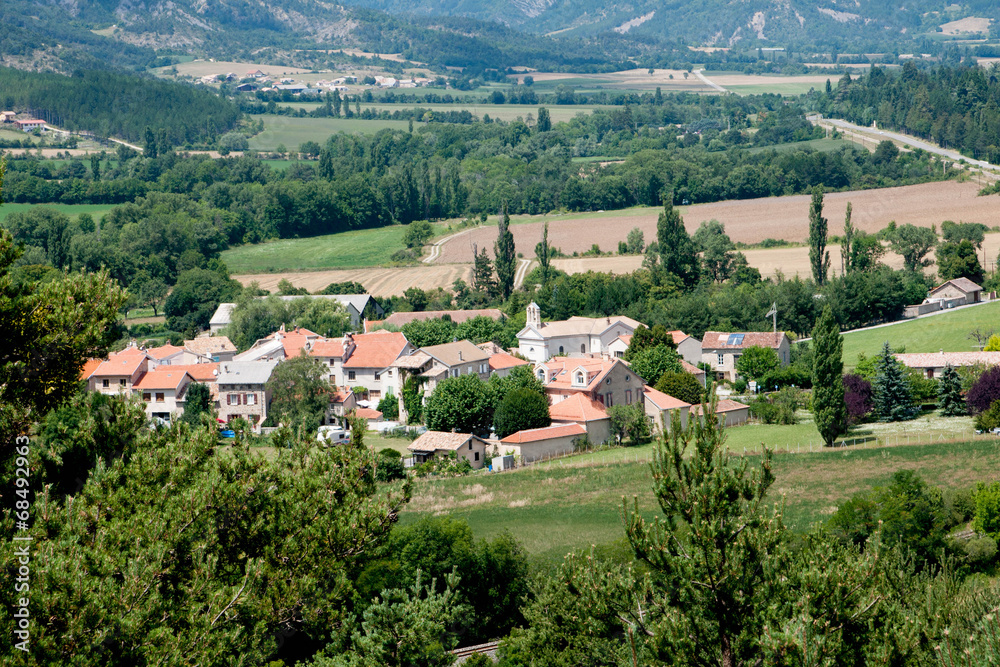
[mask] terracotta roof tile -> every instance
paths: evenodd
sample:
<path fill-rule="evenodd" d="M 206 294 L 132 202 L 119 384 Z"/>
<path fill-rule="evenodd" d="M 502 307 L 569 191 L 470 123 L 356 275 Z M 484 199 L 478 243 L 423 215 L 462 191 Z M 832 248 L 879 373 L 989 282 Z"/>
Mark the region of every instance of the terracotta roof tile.
<path fill-rule="evenodd" d="M 131 376 L 148 358 L 144 351 L 133 348 L 127 348 L 127 349 L 112 355 L 105 361 L 93 372 L 92 376 Z"/>
<path fill-rule="evenodd" d="M 969 351 L 965 352 L 910 353 L 895 354 L 896 358 L 905 365 L 912 368 L 941 368 L 949 365 L 954 367 L 974 365 L 980 363 L 991 366 L 1000 364 L 1000 352 Z"/>
<path fill-rule="evenodd" d="M 169 344 L 167 344 L 162 346 L 146 349 L 146 353 L 153 358 L 159 360 L 169 357 L 175 354 L 183 352 L 185 348 L 176 346 Z"/>
<path fill-rule="evenodd" d="M 644 388 L 644 395 L 647 401 L 651 402 L 661 410 L 670 410 L 675 409 L 690 408 L 691 404 L 682 401 L 665 393 L 659 391 L 647 385 Z"/>
<path fill-rule="evenodd" d="M 702 344 L 703 350 L 742 349 L 755 346 L 777 349 L 786 335 L 782 332 L 705 332 Z M 740 344 L 732 344 L 728 342 L 732 336 L 743 336 Z"/>
<path fill-rule="evenodd" d="M 682 359 L 681 358 L 680 363 L 685 372 L 689 373 L 696 376 L 705 375 L 705 371 L 692 364 Z"/>
<path fill-rule="evenodd" d="M 168 370 L 186 371 L 196 381 L 204 383 L 215 383 L 218 375 L 219 363 L 214 363 L 192 364 L 179 365 L 161 366 L 158 370 Z"/>
<path fill-rule="evenodd" d="M 982 291 L 982 287 L 965 277 L 960 277 L 962 278 L 953 279 L 939 285 L 930 291 L 931 294 L 950 284 L 963 291 L 963 292 L 970 293 L 978 291 Z"/>
<path fill-rule="evenodd" d="M 343 356 L 344 352 L 343 339 L 330 340 L 332 339 L 320 339 L 314 342 L 308 354 L 313 357 L 317 357 L 338 358 Z"/>
<path fill-rule="evenodd" d="M 716 413 L 717 414 L 750 408 L 746 405 L 731 399 L 724 399 L 717 402 Z M 702 405 L 693 405 L 691 408 L 691 413 L 696 415 L 701 413 Z"/>
<path fill-rule="evenodd" d="M 356 416 L 367 419 L 377 419 L 381 418 L 383 413 L 377 410 L 370 408 L 360 407 L 356 409 Z"/>
<path fill-rule="evenodd" d="M 191 377 L 186 371 L 168 370 L 159 369 L 145 373 L 134 386 L 136 390 L 177 389 L 186 378 L 190 381 Z"/>
<path fill-rule="evenodd" d="M 512 444 L 522 444 L 542 441 L 555 438 L 587 434 L 586 428 L 579 424 L 563 424 L 540 428 L 520 431 L 503 438 L 501 442 Z"/>
<path fill-rule="evenodd" d="M 231 352 L 235 353 L 237 349 L 227 336 L 205 336 L 185 341 L 184 348 L 194 353 L 209 356 L 223 352 Z"/>
<path fill-rule="evenodd" d="M 80 379 L 85 380 L 89 379 L 92 374 L 100 367 L 104 360 L 97 358 L 99 359 L 87 359 L 84 364 L 81 370 Z"/>
<path fill-rule="evenodd" d="M 553 421 L 565 421 L 586 422 L 607 419 L 608 415 L 603 405 L 589 398 L 583 392 L 573 394 L 567 398 L 551 406 L 549 412 Z"/>
<path fill-rule="evenodd" d="M 529 362 L 507 353 L 501 352 L 490 356 L 489 363 L 491 370 L 501 370 L 529 364 Z"/>
<path fill-rule="evenodd" d="M 399 356 L 408 345 L 406 338 L 402 333 L 384 331 L 380 330 L 370 333 L 354 335 L 355 350 L 343 364 L 344 368 L 374 368 L 381 369 L 388 368 Z"/>

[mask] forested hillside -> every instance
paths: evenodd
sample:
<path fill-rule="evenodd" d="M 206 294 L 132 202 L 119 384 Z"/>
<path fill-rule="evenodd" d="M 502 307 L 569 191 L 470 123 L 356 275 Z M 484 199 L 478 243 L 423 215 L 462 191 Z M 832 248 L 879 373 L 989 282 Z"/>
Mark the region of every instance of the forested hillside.
<path fill-rule="evenodd" d="M 729 2 L 722 0 L 687 3 L 650 0 L 603 2 L 596 0 L 449 0 L 346 0 L 350 4 L 421 16 L 467 16 L 501 23 L 537 33 L 563 31 L 562 36 L 598 34 L 613 31 L 638 37 L 662 39 L 695 45 L 707 44 L 725 47 L 744 44 L 799 47 L 818 46 L 842 50 L 862 45 L 891 50 L 911 42 L 922 33 L 934 33 L 940 24 L 970 16 L 1000 19 L 1000 9 L 995 3 L 982 0 L 944 7 L 943 3 L 920 0 L 912 2 L 881 2 L 877 0 L 860 0 L 846 4 L 828 0 L 755 0 L 748 2 Z"/>
<path fill-rule="evenodd" d="M 178 145 L 211 139 L 232 128 L 242 116 L 236 105 L 211 91 L 141 76 L 102 71 L 79 71 L 71 77 L 56 74 L 27 72 L 9 68 L 0 68 L 0 104 L 5 109 L 23 109 L 55 125 L 71 131 L 89 131 L 104 137 L 116 137 L 132 141 L 143 141 L 147 128 L 154 128 L 165 144 Z"/>
<path fill-rule="evenodd" d="M 972 66 L 921 71 L 912 63 L 906 63 L 899 74 L 877 68 L 853 82 L 849 76 L 843 78 L 833 91 L 821 96 L 821 108 L 830 115 L 868 126 L 875 122 L 880 128 L 897 130 L 930 140 L 944 147 L 956 149 L 972 157 L 995 163 L 1000 162 L 1000 72 L 994 68 L 988 69 Z"/>

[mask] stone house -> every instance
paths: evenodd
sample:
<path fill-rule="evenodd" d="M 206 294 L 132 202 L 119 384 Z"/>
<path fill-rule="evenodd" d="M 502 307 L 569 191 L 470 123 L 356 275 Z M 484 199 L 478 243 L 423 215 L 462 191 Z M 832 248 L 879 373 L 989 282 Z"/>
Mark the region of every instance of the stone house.
<path fill-rule="evenodd" d="M 271 395 L 265 386 L 278 362 L 273 360 L 247 362 L 237 361 L 221 363 L 217 380 L 217 387 L 219 399 L 219 417 L 224 423 L 239 417 L 247 419 L 258 433 L 261 425 L 267 418 Z"/>
<path fill-rule="evenodd" d="M 588 435 L 585 427 L 577 423 L 555 424 L 547 427 L 519 431 L 502 439 L 497 448 L 500 455 L 511 455 L 519 456 L 522 463 L 530 463 L 538 460 L 571 454 L 575 451 L 579 442 Z"/>
<path fill-rule="evenodd" d="M 481 438 L 472 434 L 454 433 L 435 431 L 426 431 L 408 446 L 408 450 L 412 453 L 414 464 L 421 464 L 436 456 L 448 455 L 453 452 L 459 457 L 467 459 L 473 468 L 478 469 L 483 467 L 486 457 L 486 442 Z"/>
<path fill-rule="evenodd" d="M 611 434 L 610 419 L 603 405 L 582 393 L 577 393 L 551 406 L 549 410 L 553 425 L 560 424 L 578 424 L 584 428 L 587 438 L 592 444 L 602 444 L 611 440 Z"/>
<path fill-rule="evenodd" d="M 663 431 L 664 426 L 669 433 L 674 413 L 679 413 L 682 428 L 686 428 L 691 404 L 659 391 L 647 385 L 644 389 L 644 403 L 646 415 L 650 419 L 654 433 Z"/>
<path fill-rule="evenodd" d="M 586 357 L 581 358 L 557 357 L 544 363 L 536 364 L 535 373 L 544 386 L 546 394 L 553 406 L 575 394 L 580 393 L 607 408 L 617 405 L 628 405 L 634 402 L 642 403 L 645 381 L 634 373 L 625 361 L 614 359 Z"/>
<path fill-rule="evenodd" d="M 702 361 L 709 365 L 718 380 L 734 382 L 737 378 L 736 366 L 739 358 L 748 347 L 762 347 L 774 349 L 782 366 L 787 366 L 790 362 L 791 343 L 785 332 L 740 332 L 736 333 L 718 332 L 706 332 L 702 341 Z"/>

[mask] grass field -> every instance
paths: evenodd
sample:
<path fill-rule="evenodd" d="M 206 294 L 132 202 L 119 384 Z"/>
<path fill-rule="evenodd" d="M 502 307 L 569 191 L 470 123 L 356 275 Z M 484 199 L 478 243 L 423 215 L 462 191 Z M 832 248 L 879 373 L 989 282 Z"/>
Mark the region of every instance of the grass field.
<path fill-rule="evenodd" d="M 618 542 L 624 537 L 621 515 L 623 499 L 637 498 L 642 513 L 651 516 L 657 514 L 648 463 L 617 463 L 587 467 L 533 467 L 499 475 L 478 474 L 470 477 L 416 481 L 413 500 L 401 516 L 404 525 L 426 515 L 446 514 L 467 520 L 477 538 L 490 538 L 508 529 L 532 555 L 555 562 L 570 550 Z M 929 484 L 955 488 L 968 488 L 980 480 L 991 481 L 999 478 L 995 463 L 1000 447 L 996 440 L 959 444 L 940 444 L 890 448 L 832 450 L 810 454 L 776 454 L 774 469 L 776 480 L 770 496 L 774 502 L 786 501 L 785 520 L 794 530 L 803 531 L 832 514 L 840 503 L 861 491 L 886 482 L 897 469 L 916 469 Z"/>
<path fill-rule="evenodd" d="M 770 150 L 774 150 L 781 153 L 809 148 L 821 152 L 829 152 L 838 150 L 848 145 L 846 141 L 826 138 L 805 141 L 788 143 L 771 146 L 762 146 L 749 149 L 749 153 L 754 154 Z"/>
<path fill-rule="evenodd" d="M 846 333 L 843 337 L 843 358 L 846 366 L 852 366 L 856 363 L 859 352 L 871 356 L 879 352 L 884 342 L 888 341 L 893 348 L 905 347 L 907 353 L 936 352 L 941 349 L 947 352 L 973 351 L 975 341 L 968 338 L 969 332 L 977 327 L 983 329 L 995 328 L 1000 316 L 1000 302 L 986 304 L 919 318 L 872 329 Z"/>
<path fill-rule="evenodd" d="M 93 216 L 95 220 L 99 219 L 113 207 L 109 205 L 82 205 L 60 204 L 58 203 L 48 204 L 7 203 L 0 206 L 0 221 L 4 221 L 9 214 L 17 212 L 24 212 L 36 207 L 45 207 L 55 209 L 73 218 L 77 216 L 81 213 L 88 213 Z"/>
<path fill-rule="evenodd" d="M 264 122 L 265 129 L 259 134 L 249 139 L 249 147 L 254 150 L 274 150 L 283 143 L 289 150 L 294 150 L 307 141 L 314 141 L 322 145 L 330 135 L 340 132 L 359 133 L 374 133 L 382 129 L 389 128 L 407 131 L 409 123 L 405 121 L 383 121 L 379 120 L 324 118 L 298 118 L 269 115 L 253 116 Z"/>
<path fill-rule="evenodd" d="M 277 240 L 260 244 L 241 246 L 224 251 L 221 256 L 233 274 L 269 272 L 300 269 L 332 269 L 376 266 L 390 262 L 393 253 L 403 248 L 404 226 L 396 225 L 375 229 L 360 230 L 307 238 Z M 436 233 L 442 233 L 443 225 L 434 225 Z"/>
<path fill-rule="evenodd" d="M 804 83 L 788 82 L 768 84 L 766 83 L 742 85 L 738 84 L 725 86 L 727 90 L 740 95 L 745 95 L 778 94 L 785 96 L 796 96 L 807 93 L 811 90 L 819 88 L 821 84 L 802 82 Z"/>

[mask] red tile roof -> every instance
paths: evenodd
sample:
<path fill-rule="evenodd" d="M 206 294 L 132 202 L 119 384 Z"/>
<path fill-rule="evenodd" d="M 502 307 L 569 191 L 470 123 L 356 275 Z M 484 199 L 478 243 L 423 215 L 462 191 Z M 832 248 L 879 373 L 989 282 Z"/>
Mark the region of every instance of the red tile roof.
<path fill-rule="evenodd" d="M 616 359 L 612 360 L 588 357 L 575 358 L 565 357 L 555 357 L 541 365 L 547 369 L 546 374 L 548 380 L 545 384 L 546 389 L 568 389 L 580 391 L 590 391 L 596 387 L 616 363 L 623 363 Z M 573 372 L 578 368 L 582 368 L 586 374 L 586 385 L 573 384 Z"/>
<path fill-rule="evenodd" d="M 219 362 L 214 363 L 192 364 L 179 365 L 161 366 L 156 370 L 174 370 L 187 372 L 195 381 L 205 383 L 215 383 L 217 378 L 219 367 Z"/>
<path fill-rule="evenodd" d="M 717 414 L 750 408 L 749 406 L 730 399 L 725 399 L 717 401 L 716 414 Z M 691 413 L 696 415 L 701 413 L 701 405 L 693 405 L 691 408 Z"/>
<path fill-rule="evenodd" d="M 146 349 L 146 353 L 151 357 L 158 360 L 166 358 L 178 353 L 183 352 L 184 348 L 168 344 L 167 344 L 159 347 L 149 348 Z"/>
<path fill-rule="evenodd" d="M 360 407 L 356 409 L 356 416 L 367 419 L 377 419 L 381 418 L 383 413 L 371 408 Z"/>
<path fill-rule="evenodd" d="M 682 359 L 680 363 L 684 371 L 693 375 L 697 376 L 701 375 L 705 375 L 705 371 L 690 363 Z"/>
<path fill-rule="evenodd" d="M 83 380 L 87 380 L 97 369 L 103 363 L 103 359 L 87 359 L 84 364 L 81 370 L 80 379 Z"/>
<path fill-rule="evenodd" d="M 681 342 L 690 337 L 690 336 L 682 331 L 678 330 L 668 332 L 671 334 L 673 341 L 675 345 L 679 345 Z"/>
<path fill-rule="evenodd" d="M 565 421 L 586 422 L 607 419 L 608 415 L 603 405 L 589 398 L 584 393 L 575 393 L 569 397 L 551 406 L 549 412 L 553 421 Z"/>
<path fill-rule="evenodd" d="M 500 370 L 529 364 L 529 362 L 507 353 L 501 352 L 490 356 L 489 361 L 490 370 Z"/>
<path fill-rule="evenodd" d="M 144 374 L 134 386 L 136 390 L 177 389 L 186 377 L 190 381 L 191 377 L 186 371 L 166 370 L 162 368 Z"/>
<path fill-rule="evenodd" d="M 949 365 L 955 367 L 974 365 L 978 363 L 991 366 L 1000 364 L 1000 352 L 972 351 L 960 352 L 914 353 L 901 353 L 894 356 L 905 365 L 912 368 L 942 368 Z"/>
<path fill-rule="evenodd" d="M 690 408 L 691 404 L 682 401 L 665 393 L 659 391 L 647 385 L 644 388 L 644 393 L 646 400 L 650 401 L 661 410 L 670 410 L 675 409 Z"/>
<path fill-rule="evenodd" d="M 297 328 L 291 331 L 281 331 L 275 332 L 268 336 L 267 339 L 274 340 L 280 339 L 283 347 L 286 358 L 293 358 L 299 356 L 302 351 L 310 341 L 314 341 L 319 338 L 319 335 L 307 329 L 301 328 Z"/>
<path fill-rule="evenodd" d="M 93 372 L 92 376 L 131 376 L 148 358 L 145 352 L 132 347 L 112 355 L 105 361 Z"/>
<path fill-rule="evenodd" d="M 512 444 L 520 444 L 543 441 L 556 438 L 580 435 L 587 433 L 586 428 L 579 424 L 563 424 L 540 428 L 520 431 L 503 438 L 501 442 Z"/>
<path fill-rule="evenodd" d="M 309 356 L 315 357 L 338 358 L 343 356 L 344 352 L 343 339 L 332 340 L 328 339 L 320 339 L 314 342 L 309 352 Z"/>
<path fill-rule="evenodd" d="M 399 356 L 408 345 L 406 338 L 402 333 L 382 330 L 354 336 L 355 350 L 343 364 L 343 368 L 370 368 L 383 369 L 389 367 Z"/>
<path fill-rule="evenodd" d="M 702 344 L 704 350 L 722 350 L 726 349 L 739 350 L 754 346 L 763 347 L 778 348 L 785 336 L 784 332 L 705 332 Z M 742 342 L 738 344 L 728 344 L 729 337 L 737 334 L 743 336 Z"/>

